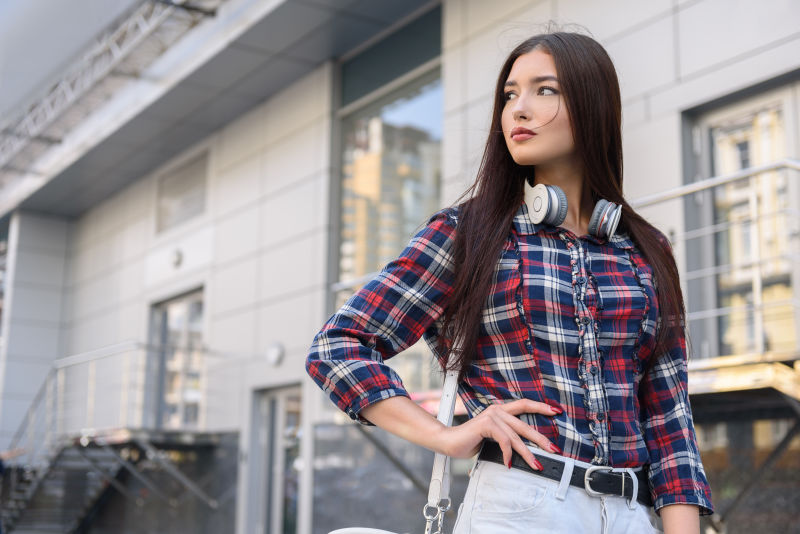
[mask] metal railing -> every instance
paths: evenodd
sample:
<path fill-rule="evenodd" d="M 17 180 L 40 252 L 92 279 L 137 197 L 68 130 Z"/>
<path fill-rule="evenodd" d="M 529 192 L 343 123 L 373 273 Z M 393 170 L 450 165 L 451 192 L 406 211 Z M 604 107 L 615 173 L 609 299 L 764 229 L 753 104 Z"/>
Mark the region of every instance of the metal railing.
<path fill-rule="evenodd" d="M 668 206 L 676 201 L 683 202 L 684 214 L 683 231 L 670 237 L 680 264 L 686 267 L 683 276 L 688 328 L 696 359 L 735 356 L 740 363 L 745 354 L 750 361 L 768 361 L 796 359 L 800 343 L 797 332 L 800 321 L 800 297 L 796 290 L 800 254 L 800 161 L 788 158 L 782 160 L 703 180 L 639 199 L 631 203 L 636 209 Z"/>
<path fill-rule="evenodd" d="M 9 445 L 10 449 L 21 449 L 25 452 L 15 463 L 36 470 L 47 467 L 54 454 L 65 445 L 84 437 L 125 429 L 204 430 L 207 405 L 207 367 L 215 357 L 206 350 L 188 347 L 157 346 L 134 342 L 128 342 L 56 360 L 33 399 Z"/>

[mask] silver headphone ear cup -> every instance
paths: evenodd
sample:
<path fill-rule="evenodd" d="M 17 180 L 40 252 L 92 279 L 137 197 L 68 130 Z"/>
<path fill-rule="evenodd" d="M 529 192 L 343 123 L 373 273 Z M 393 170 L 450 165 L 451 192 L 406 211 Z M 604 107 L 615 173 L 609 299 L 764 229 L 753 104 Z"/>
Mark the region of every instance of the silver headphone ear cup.
<path fill-rule="evenodd" d="M 609 214 L 609 219 L 606 225 L 606 235 L 609 240 L 614 236 L 619 222 L 621 218 L 622 206 L 611 203 L 613 207 L 612 211 Z"/>
<path fill-rule="evenodd" d="M 603 237 L 601 228 L 598 228 L 599 224 L 608 208 L 610 203 L 604 199 L 600 199 L 596 204 L 589 222 L 588 229 L 589 234 L 598 237 Z"/>
<path fill-rule="evenodd" d="M 546 186 L 551 195 L 551 206 L 548 212 L 549 216 L 547 222 L 555 226 L 560 226 L 566 218 L 567 212 L 567 199 L 565 193 L 560 187 L 554 185 L 552 186 Z"/>
<path fill-rule="evenodd" d="M 530 198 L 529 202 L 526 197 L 528 204 L 528 209 L 531 220 L 534 224 L 540 224 L 547 216 L 547 214 L 550 209 L 550 197 L 547 188 L 542 184 L 538 184 L 531 188 L 529 194 L 525 196 Z"/>

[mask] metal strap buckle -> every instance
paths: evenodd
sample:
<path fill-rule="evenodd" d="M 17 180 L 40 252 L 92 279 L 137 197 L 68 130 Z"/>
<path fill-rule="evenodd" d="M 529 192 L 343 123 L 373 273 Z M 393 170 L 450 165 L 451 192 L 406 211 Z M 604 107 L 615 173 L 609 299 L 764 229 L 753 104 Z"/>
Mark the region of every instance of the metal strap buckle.
<path fill-rule="evenodd" d="M 605 493 L 596 491 L 591 488 L 591 476 L 593 472 L 600 471 L 612 471 L 613 468 L 610 466 L 602 466 L 596 465 L 588 468 L 585 473 L 584 478 L 584 486 L 587 493 L 591 496 L 595 497 L 599 497 L 606 494 Z"/>

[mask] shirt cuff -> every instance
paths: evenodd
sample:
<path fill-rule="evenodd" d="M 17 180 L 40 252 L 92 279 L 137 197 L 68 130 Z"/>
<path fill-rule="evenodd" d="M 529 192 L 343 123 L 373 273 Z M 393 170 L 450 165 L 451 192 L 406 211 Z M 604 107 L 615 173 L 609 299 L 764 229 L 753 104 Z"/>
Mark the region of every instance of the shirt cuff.
<path fill-rule="evenodd" d="M 398 387 L 368 392 L 351 402 L 345 411 L 350 418 L 359 423 L 365 426 L 375 426 L 359 414 L 363 409 L 375 403 L 392 397 L 403 396 L 410 398 L 410 396 L 405 389 Z"/>
<path fill-rule="evenodd" d="M 699 506 L 701 516 L 713 515 L 713 506 L 711 502 L 705 494 L 693 492 L 692 493 L 674 494 L 661 495 L 655 499 L 654 506 L 655 511 L 660 515 L 660 511 L 663 507 L 675 504 L 687 504 Z"/>

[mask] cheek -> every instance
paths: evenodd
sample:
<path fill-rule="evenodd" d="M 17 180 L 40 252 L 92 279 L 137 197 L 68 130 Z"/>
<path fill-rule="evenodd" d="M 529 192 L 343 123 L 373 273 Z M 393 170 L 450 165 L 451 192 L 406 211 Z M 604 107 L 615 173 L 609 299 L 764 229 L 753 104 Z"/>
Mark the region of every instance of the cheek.
<path fill-rule="evenodd" d="M 504 134 L 510 130 L 512 126 L 513 122 L 513 118 L 509 115 L 512 115 L 504 108 L 501 114 L 501 125 Z"/>

